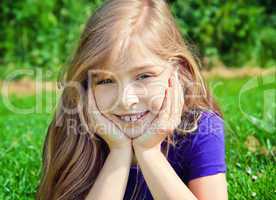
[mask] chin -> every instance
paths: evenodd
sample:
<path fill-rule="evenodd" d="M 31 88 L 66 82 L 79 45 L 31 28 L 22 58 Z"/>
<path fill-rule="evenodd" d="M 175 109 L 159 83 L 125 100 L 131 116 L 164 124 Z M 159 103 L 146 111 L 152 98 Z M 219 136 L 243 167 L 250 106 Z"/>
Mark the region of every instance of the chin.
<path fill-rule="evenodd" d="M 124 134 L 131 139 L 137 138 L 138 137 L 144 134 L 142 133 L 145 133 L 146 129 L 148 126 L 149 122 L 148 120 L 144 120 L 143 122 L 138 125 L 128 125 L 124 124 L 123 129 Z"/>
<path fill-rule="evenodd" d="M 136 131 L 132 129 L 130 130 L 125 132 L 125 134 L 126 134 L 128 138 L 133 139 L 138 137 L 142 135 L 144 133 L 138 130 L 139 131 Z"/>
<path fill-rule="evenodd" d="M 112 117 L 112 121 L 120 127 L 122 131 L 128 138 L 133 139 L 143 135 L 143 134 L 149 126 L 154 118 L 154 115 L 150 112 L 148 112 L 142 120 L 136 123 L 132 123 L 124 122 L 117 117 L 113 115 Z"/>

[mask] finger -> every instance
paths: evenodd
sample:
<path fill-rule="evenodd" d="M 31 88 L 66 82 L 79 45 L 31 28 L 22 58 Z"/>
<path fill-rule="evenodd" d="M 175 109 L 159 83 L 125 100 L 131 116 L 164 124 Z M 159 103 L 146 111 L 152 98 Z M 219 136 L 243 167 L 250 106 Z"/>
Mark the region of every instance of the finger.
<path fill-rule="evenodd" d="M 170 116 L 171 124 L 171 131 L 175 129 L 180 122 L 179 115 L 181 109 L 180 108 L 180 102 L 179 98 L 180 94 L 179 89 L 179 84 L 177 80 L 177 74 L 178 73 L 174 72 L 171 78 L 172 86 L 172 94 L 171 109 L 172 111 Z"/>
<path fill-rule="evenodd" d="M 170 93 L 172 93 L 171 98 L 171 109 L 170 118 L 174 118 L 173 115 L 174 117 L 177 111 L 177 100 L 178 96 L 177 85 L 175 82 L 176 81 L 175 78 L 175 74 L 173 74 L 170 79 L 171 79 L 171 88 L 172 92 Z"/>
<path fill-rule="evenodd" d="M 171 109 L 171 103 L 172 89 L 169 87 L 168 87 L 165 92 L 165 96 L 163 101 L 162 104 L 160 111 L 158 115 L 158 117 L 162 119 L 166 119 L 167 120 L 169 116 Z"/>
<path fill-rule="evenodd" d="M 170 87 L 168 88 L 167 88 L 164 100 L 163 101 L 163 105 L 162 103 L 161 109 L 157 117 L 155 125 L 156 128 L 154 128 L 160 130 L 157 132 L 166 132 L 166 131 L 169 127 L 170 122 L 171 102 L 172 89 Z"/>
<path fill-rule="evenodd" d="M 180 85 L 177 72 L 174 73 L 173 84 L 175 93 L 174 104 L 174 112 L 175 116 L 179 117 L 178 116 L 178 115 L 181 109 L 180 101 L 181 93 L 180 89 Z"/>
<path fill-rule="evenodd" d="M 100 116 L 101 116 L 101 114 L 98 108 L 98 105 L 97 105 L 95 96 L 93 91 L 91 90 L 93 89 L 90 89 L 88 95 L 89 112 L 91 115 L 92 113 L 94 117 L 97 118 Z"/>
<path fill-rule="evenodd" d="M 160 109 L 159 112 L 153 121 L 142 136 L 139 136 L 137 139 L 139 138 L 141 140 L 145 140 L 149 139 L 152 135 L 157 134 L 161 131 L 160 130 L 164 129 L 165 124 L 162 122 L 167 120 L 163 120 L 164 114 L 166 112 L 165 108 L 168 103 L 165 101 L 167 101 L 167 97 L 168 89 L 166 89 L 165 92 L 165 96 Z"/>
<path fill-rule="evenodd" d="M 182 93 L 181 89 L 182 89 L 178 76 L 178 74 L 179 73 L 175 72 L 174 80 L 175 90 L 177 94 L 176 93 L 175 110 L 175 121 L 174 128 L 177 128 L 181 121 L 182 107 L 182 102 L 181 104 L 182 98 Z"/>
<path fill-rule="evenodd" d="M 178 101 L 181 114 L 182 112 L 184 102 L 183 89 L 180 81 L 178 75 L 178 73 L 176 73 L 176 82 L 178 89 Z"/>
<path fill-rule="evenodd" d="M 171 102 L 169 120 L 170 124 L 170 128 L 173 129 L 175 127 L 176 119 L 177 119 L 176 116 L 178 113 L 178 90 L 177 85 L 178 87 L 176 80 L 176 74 L 177 73 L 173 72 L 171 78 L 170 77 L 171 83 L 171 99 L 170 97 Z"/>
<path fill-rule="evenodd" d="M 180 80 L 178 76 L 178 73 L 176 73 L 177 75 L 176 74 L 178 86 L 179 90 L 178 89 L 179 93 L 179 109 L 180 121 L 181 123 L 181 119 L 184 103 L 184 93 L 182 85 Z"/>
<path fill-rule="evenodd" d="M 96 132 L 99 134 L 105 134 L 107 130 L 106 130 L 107 128 L 104 123 L 106 121 L 102 118 L 104 118 L 101 114 L 99 110 L 96 102 L 95 95 L 94 96 L 93 92 L 91 88 L 88 93 L 88 112 L 92 121 L 95 131 Z"/>

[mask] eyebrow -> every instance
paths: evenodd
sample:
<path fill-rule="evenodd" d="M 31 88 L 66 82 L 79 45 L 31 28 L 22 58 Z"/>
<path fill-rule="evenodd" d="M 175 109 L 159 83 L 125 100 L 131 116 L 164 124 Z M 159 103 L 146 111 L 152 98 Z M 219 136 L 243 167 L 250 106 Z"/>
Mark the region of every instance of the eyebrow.
<path fill-rule="evenodd" d="M 158 68 L 162 68 L 158 65 L 146 64 L 142 65 L 140 65 L 132 68 L 132 69 L 127 70 L 128 73 L 134 73 L 136 72 L 145 70 L 155 68 L 155 69 Z M 99 75 L 98 74 L 94 74 L 93 77 L 95 78 L 99 78 Z M 100 75 L 101 78 L 106 77 L 110 77 L 107 75 Z M 162 71 L 164 70 L 163 68 Z"/>
<path fill-rule="evenodd" d="M 134 68 L 127 71 L 130 73 L 131 73 L 144 70 L 154 68 L 160 68 L 160 66 L 156 65 L 148 64 L 144 64 L 146 65 L 142 65 L 134 67 L 132 67 Z"/>

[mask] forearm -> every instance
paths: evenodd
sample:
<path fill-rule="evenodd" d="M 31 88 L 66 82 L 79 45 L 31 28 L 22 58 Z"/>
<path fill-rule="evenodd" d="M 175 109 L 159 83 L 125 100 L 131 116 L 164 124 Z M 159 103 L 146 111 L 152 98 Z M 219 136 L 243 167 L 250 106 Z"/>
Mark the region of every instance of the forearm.
<path fill-rule="evenodd" d="M 136 157 L 141 168 L 144 177 L 154 199 L 159 200 L 167 200 L 165 199 L 177 200 L 181 199 L 186 200 L 196 200 L 196 198 L 193 194 L 189 189 L 178 176 L 165 157 L 160 150 L 156 149 L 148 150 L 140 149 L 142 148 L 134 148 Z"/>
<path fill-rule="evenodd" d="M 94 184 L 86 198 L 86 200 L 103 200 L 110 199 L 119 200 L 123 199 L 123 198 L 127 184 L 128 178 L 131 163 L 132 155 L 132 151 L 130 147 L 130 150 L 111 150 L 105 162 L 103 167 L 100 172 Z"/>

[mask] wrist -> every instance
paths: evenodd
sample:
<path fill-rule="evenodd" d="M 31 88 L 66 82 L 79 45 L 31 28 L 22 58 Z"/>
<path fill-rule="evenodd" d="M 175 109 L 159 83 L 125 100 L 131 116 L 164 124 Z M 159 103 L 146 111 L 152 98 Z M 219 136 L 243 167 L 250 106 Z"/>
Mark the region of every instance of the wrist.
<path fill-rule="evenodd" d="M 132 153 L 132 149 L 131 145 L 127 145 L 125 146 L 115 147 L 111 147 L 110 149 L 110 153 L 111 152 L 122 154 L 130 154 Z"/>
<path fill-rule="evenodd" d="M 133 143 L 133 147 L 135 154 L 139 153 L 150 152 L 161 152 L 161 145 L 159 144 L 149 148 L 147 147 L 145 147 L 135 143 Z"/>
<path fill-rule="evenodd" d="M 137 148 L 134 148 L 134 152 L 138 162 L 139 163 L 147 161 L 151 162 L 153 160 L 160 156 L 164 156 L 163 155 L 160 149 L 158 148 L 153 148 L 147 149 L 139 147 L 135 147 Z"/>
<path fill-rule="evenodd" d="M 124 162 L 126 162 L 130 164 L 131 164 L 131 160 L 132 160 L 133 153 L 131 148 L 112 148 L 111 150 L 110 148 L 110 153 L 109 153 L 111 157 L 115 156 L 118 161 L 120 160 Z"/>
<path fill-rule="evenodd" d="M 131 150 L 132 148 L 132 144 L 130 140 L 129 142 L 123 143 L 118 144 L 110 145 L 109 146 L 110 151 L 125 151 L 127 152 Z"/>

